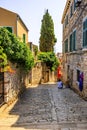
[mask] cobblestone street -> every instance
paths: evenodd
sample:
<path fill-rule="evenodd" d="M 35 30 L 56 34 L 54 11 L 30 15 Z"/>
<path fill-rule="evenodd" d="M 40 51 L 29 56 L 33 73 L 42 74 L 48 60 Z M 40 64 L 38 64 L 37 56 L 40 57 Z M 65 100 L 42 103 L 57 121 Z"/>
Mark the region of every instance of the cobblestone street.
<path fill-rule="evenodd" d="M 75 93 L 70 89 L 68 88 L 58 89 L 56 84 L 43 84 L 45 85 L 33 86 L 34 87 L 31 86 L 26 89 L 26 90 L 17 102 L 12 106 L 12 105 L 6 109 L 3 113 L 0 113 L 0 130 L 6 130 L 4 129 L 11 130 L 87 130 L 87 101 L 85 101 L 82 99 Z"/>

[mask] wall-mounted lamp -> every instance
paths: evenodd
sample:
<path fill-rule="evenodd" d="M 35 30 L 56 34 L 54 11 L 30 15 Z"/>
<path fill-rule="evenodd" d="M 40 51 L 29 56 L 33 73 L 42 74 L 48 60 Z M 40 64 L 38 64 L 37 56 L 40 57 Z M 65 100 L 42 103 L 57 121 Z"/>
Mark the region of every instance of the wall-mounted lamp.
<path fill-rule="evenodd" d="M 81 5 L 82 0 L 76 0 L 75 3 L 76 3 L 76 7 L 79 7 L 80 3 Z"/>

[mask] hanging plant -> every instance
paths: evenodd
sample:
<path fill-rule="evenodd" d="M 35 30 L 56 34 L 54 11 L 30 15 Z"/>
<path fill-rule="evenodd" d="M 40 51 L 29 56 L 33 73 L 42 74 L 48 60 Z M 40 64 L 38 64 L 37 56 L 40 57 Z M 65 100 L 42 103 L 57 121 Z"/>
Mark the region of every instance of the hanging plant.
<path fill-rule="evenodd" d="M 0 45 L 0 68 L 5 66 L 7 63 L 7 57 L 5 53 L 4 54 L 3 49 Z"/>

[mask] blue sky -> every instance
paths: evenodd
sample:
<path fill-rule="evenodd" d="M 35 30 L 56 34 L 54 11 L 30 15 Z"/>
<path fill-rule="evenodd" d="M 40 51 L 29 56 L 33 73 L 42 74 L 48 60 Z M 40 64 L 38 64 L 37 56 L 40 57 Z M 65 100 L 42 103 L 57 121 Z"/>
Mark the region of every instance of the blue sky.
<path fill-rule="evenodd" d="M 20 15 L 20 16 L 28 28 L 29 30 L 29 42 L 33 42 L 33 44 L 39 45 L 39 41 L 41 25 L 41 21 L 45 12 L 46 9 L 48 9 L 49 13 L 51 16 L 53 20 L 54 24 L 54 32 L 57 39 L 57 42 L 55 46 L 55 52 L 61 52 L 62 50 L 62 27 L 61 20 L 63 12 L 65 6 L 66 0 L 0 0 L 0 7 L 2 7 L 14 12 Z"/>

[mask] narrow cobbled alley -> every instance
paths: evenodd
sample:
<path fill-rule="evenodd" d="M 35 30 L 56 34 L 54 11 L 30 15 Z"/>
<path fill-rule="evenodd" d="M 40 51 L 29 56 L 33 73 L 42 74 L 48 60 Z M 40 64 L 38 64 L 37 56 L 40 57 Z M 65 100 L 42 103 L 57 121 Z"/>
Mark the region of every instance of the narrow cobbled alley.
<path fill-rule="evenodd" d="M 58 89 L 56 84 L 42 84 L 44 85 L 33 86 L 29 86 L 23 94 L 18 100 L 15 104 L 10 106 L 2 112 L 0 114 L 0 130 L 87 130 L 87 101 L 85 101 L 78 96 L 74 91 L 68 88 Z"/>

